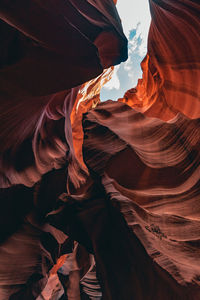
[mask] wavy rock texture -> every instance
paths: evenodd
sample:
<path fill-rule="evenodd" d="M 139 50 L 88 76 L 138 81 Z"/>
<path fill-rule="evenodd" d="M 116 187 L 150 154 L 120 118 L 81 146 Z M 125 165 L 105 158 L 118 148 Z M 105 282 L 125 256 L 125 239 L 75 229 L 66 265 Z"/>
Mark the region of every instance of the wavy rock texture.
<path fill-rule="evenodd" d="M 111 76 L 114 66 L 127 58 L 127 44 L 114 3 L 110 0 L 52 1 L 21 1 L 1 1 L 0 11 L 2 39 L 0 61 L 1 94 L 0 117 L 1 184 L 0 195 L 1 199 L 0 272 L 0 300 L 44 300 L 72 299 L 141 300 L 168 299 L 200 300 L 200 218 L 199 191 L 200 167 L 199 96 L 200 76 L 199 72 L 200 62 L 199 48 L 200 44 L 200 8 L 199 1 L 150 0 L 152 20 L 148 41 L 148 53 L 142 63 L 143 78 L 117 102 L 109 101 L 100 104 L 100 88 Z"/>
<path fill-rule="evenodd" d="M 149 119 L 142 114 L 136 112 L 124 104 L 108 102 L 100 105 L 85 117 L 85 132 L 84 151 L 87 165 L 92 172 L 99 175 L 109 199 L 113 204 L 119 206 L 130 228 L 139 239 L 150 257 L 155 262 L 170 274 L 182 286 L 199 285 L 199 268 L 200 250 L 199 246 L 200 226 L 199 191 L 199 155 L 198 150 L 200 145 L 199 136 L 199 120 L 189 120 L 180 115 L 169 122 L 164 122 L 157 119 Z M 179 296 L 167 295 L 172 300 Z M 102 140 L 107 146 L 105 150 L 103 147 Z M 191 299 L 188 294 L 185 299 Z"/>
<path fill-rule="evenodd" d="M 192 119 L 199 118 L 200 112 L 199 100 L 200 96 L 199 80 L 200 68 L 199 46 L 200 36 L 200 29 L 199 16 L 200 12 L 199 1 L 182 1 L 153 0 L 149 1 L 152 19 L 148 37 L 148 52 L 142 63 L 143 74 L 143 78 L 139 80 L 136 88 L 127 91 L 122 101 L 151 117 L 156 117 L 167 121 L 180 112 Z"/>
<path fill-rule="evenodd" d="M 108 67 L 127 58 L 127 40 L 123 34 L 122 29 L 116 9 L 112 1 L 105 1 L 101 3 L 82 1 L 78 6 L 77 1 L 51 1 L 45 4 L 41 1 L 31 1 L 17 2 L 2 1 L 0 5 L 1 29 L 3 33 L 1 47 L 1 68 L 0 72 L 2 101 L 0 110 L 1 122 L 1 133 L 0 137 L 1 147 L 1 186 L 7 187 L 13 184 L 23 184 L 31 186 L 40 179 L 41 175 L 54 168 L 59 168 L 66 159 L 66 151 L 70 152 L 70 160 L 73 160 L 73 151 L 71 131 L 70 114 L 79 89 L 79 85 L 97 76 L 103 71 L 103 67 Z"/>

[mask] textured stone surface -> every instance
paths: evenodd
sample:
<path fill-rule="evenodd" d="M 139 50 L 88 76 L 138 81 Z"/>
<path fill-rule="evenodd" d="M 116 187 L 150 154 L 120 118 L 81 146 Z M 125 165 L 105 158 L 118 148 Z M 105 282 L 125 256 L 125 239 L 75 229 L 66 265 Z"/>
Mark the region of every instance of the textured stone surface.
<path fill-rule="evenodd" d="M 0 220 L 1 224 L 0 239 L 0 300 L 7 300 L 78 300 L 82 299 L 131 300 L 152 300 L 156 299 L 171 300 L 200 300 L 200 135 L 199 128 L 200 106 L 200 57 L 199 53 L 200 39 L 200 1 L 149 0 L 152 19 L 149 33 L 147 54 L 142 63 L 143 77 L 135 88 L 131 87 L 120 100 L 100 103 L 100 88 L 112 75 L 113 66 L 127 59 L 127 44 L 114 3 L 110 0 L 52 1 L 26 0 L 20 1 L 0 1 L 0 29 L 1 33 L 0 56 L 0 195 L 1 201 Z"/>

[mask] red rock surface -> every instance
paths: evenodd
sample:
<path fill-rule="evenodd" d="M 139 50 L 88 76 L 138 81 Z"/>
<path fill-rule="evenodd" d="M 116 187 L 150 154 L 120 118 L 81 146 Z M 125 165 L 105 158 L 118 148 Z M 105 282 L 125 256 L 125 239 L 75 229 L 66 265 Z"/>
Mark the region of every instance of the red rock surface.
<path fill-rule="evenodd" d="M 200 300 L 200 206 L 199 202 L 200 158 L 200 135 L 199 128 L 200 106 L 200 53 L 200 8 L 199 1 L 150 0 L 152 21 L 149 33 L 147 54 L 142 63 L 143 75 L 136 88 L 131 88 L 118 102 L 108 101 L 100 104 L 100 89 L 111 75 L 113 66 L 127 59 L 127 44 L 115 6 L 111 0 L 51 1 L 28 0 L 24 1 L 0 1 L 0 28 L 2 40 L 0 47 L 0 120 L 0 184 L 1 207 L 0 214 L 0 300 L 42 300 L 75 299 L 138 300 L 171 300 Z"/>

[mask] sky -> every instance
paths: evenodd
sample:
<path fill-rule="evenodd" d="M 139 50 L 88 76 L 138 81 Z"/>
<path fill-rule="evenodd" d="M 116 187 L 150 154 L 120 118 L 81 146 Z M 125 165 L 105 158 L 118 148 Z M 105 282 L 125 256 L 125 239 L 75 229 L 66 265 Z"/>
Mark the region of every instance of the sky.
<path fill-rule="evenodd" d="M 151 19 L 149 9 L 149 5 L 148 0 L 118 0 L 117 6 L 118 12 L 122 21 L 124 32 L 128 40 L 128 52 L 129 56 L 127 61 L 115 67 L 114 75 L 110 81 L 102 88 L 101 93 L 101 100 L 104 101 L 109 99 L 116 100 L 124 95 L 127 90 L 136 86 L 138 80 L 142 75 L 140 64 L 142 60 L 146 54 L 147 50 L 147 38 Z"/>

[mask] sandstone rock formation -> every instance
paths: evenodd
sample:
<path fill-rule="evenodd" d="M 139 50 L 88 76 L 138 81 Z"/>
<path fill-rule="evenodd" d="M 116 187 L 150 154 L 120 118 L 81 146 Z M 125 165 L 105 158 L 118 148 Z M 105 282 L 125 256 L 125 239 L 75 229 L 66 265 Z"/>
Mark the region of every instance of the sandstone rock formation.
<path fill-rule="evenodd" d="M 0 193 L 1 199 L 0 222 L 0 300 L 58 300 L 71 299 L 141 300 L 168 299 L 200 300 L 200 131 L 199 126 L 200 104 L 200 3 L 194 0 L 150 0 L 152 21 L 149 33 L 147 54 L 142 63 L 143 78 L 138 80 L 138 85 L 125 93 L 124 97 L 115 102 L 110 100 L 100 104 L 100 88 L 111 77 L 113 66 L 127 59 L 127 44 L 114 3 L 110 0 L 52 1 L 45 2 L 40 0 L 0 1 L 0 28 L 2 41 L 0 47 L 0 154 Z"/>

